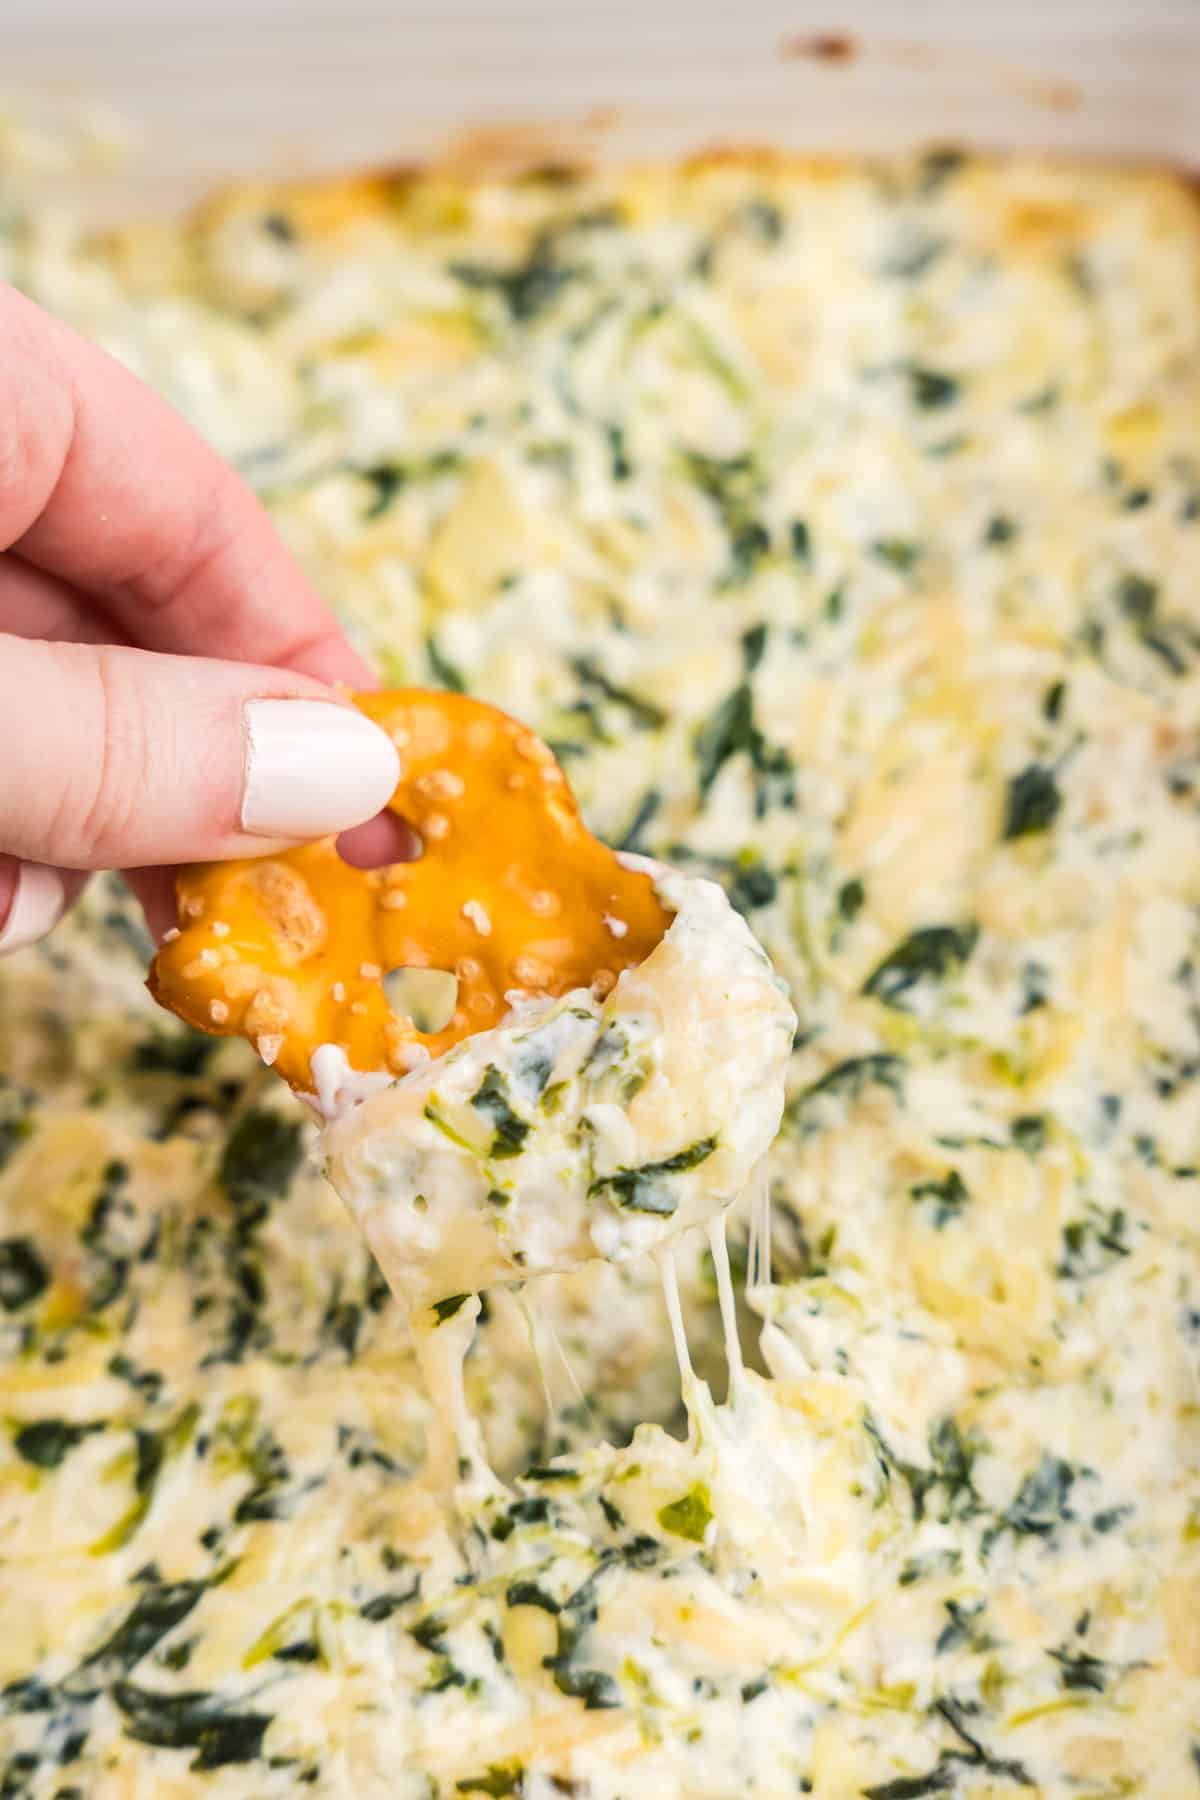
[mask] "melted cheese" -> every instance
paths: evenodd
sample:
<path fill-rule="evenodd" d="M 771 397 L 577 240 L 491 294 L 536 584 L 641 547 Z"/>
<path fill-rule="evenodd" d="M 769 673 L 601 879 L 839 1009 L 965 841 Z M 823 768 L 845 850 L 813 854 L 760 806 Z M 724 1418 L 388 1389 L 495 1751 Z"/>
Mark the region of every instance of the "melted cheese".
<path fill-rule="evenodd" d="M 394 1291 L 415 1310 L 498 1283 L 566 1271 L 597 1256 L 625 1261 L 717 1216 L 732 1204 L 775 1137 L 782 1111 L 784 1074 L 796 1017 L 764 954 L 716 884 L 659 869 L 656 886 L 674 915 L 665 937 L 644 962 L 622 973 L 605 1001 L 583 988 L 556 1000 L 521 1002 L 511 1019 L 492 1031 L 477 1033 L 435 1061 L 365 1099 L 327 1129 L 322 1143 L 326 1172 L 362 1229 Z"/>

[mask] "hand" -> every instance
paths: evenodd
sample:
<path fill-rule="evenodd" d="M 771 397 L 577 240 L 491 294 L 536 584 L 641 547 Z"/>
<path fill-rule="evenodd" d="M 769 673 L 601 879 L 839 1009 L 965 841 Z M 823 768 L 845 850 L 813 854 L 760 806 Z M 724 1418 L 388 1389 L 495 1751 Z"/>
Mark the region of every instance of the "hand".
<path fill-rule="evenodd" d="M 399 779 L 398 759 L 391 741 L 329 685 L 374 686 L 373 678 L 291 560 L 249 489 L 162 400 L 112 360 L 14 291 L 0 286 L 0 948 L 1 955 L 42 937 L 77 895 L 90 869 L 129 869 L 153 930 L 175 923 L 167 864 L 258 854 L 356 825 L 379 812 Z"/>

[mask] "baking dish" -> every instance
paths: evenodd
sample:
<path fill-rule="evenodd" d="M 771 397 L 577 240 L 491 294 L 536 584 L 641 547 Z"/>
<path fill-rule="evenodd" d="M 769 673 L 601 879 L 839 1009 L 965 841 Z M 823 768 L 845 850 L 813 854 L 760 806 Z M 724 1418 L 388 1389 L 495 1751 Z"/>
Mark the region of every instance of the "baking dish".
<path fill-rule="evenodd" d="M 86 175 L 92 218 L 163 210 L 227 175 L 408 161 L 540 173 L 516 186 L 520 230 L 483 205 L 476 241 L 457 242 L 472 185 L 397 177 L 333 192 L 332 238 L 414 215 L 415 339 L 302 316 L 278 386 L 254 387 L 306 225 L 300 196 L 247 190 L 203 215 L 184 251 L 193 286 L 161 295 L 154 236 L 115 240 L 138 295 L 127 343 L 168 384 L 185 371 L 195 293 L 229 297 L 214 353 L 241 411 L 211 382 L 200 397 L 323 584 L 406 677 L 468 682 L 540 715 L 608 834 L 717 874 L 783 964 L 802 1003 L 763 1345 L 775 1380 L 744 1370 L 740 1411 L 711 1407 L 720 1362 L 682 1373 L 694 1433 L 681 1440 L 651 1282 L 580 1285 L 553 1314 L 604 1418 L 589 1416 L 543 1335 L 562 1431 L 528 1467 L 534 1385 L 518 1301 L 496 1294 L 470 1385 L 507 1487 L 465 1484 L 457 1534 L 414 1486 L 422 1415 L 387 1296 L 252 1065 L 168 1036 L 138 1012 L 141 940 L 100 883 L 87 944 L 0 971 L 0 1047 L 44 1047 L 45 1130 L 19 1088 L 0 1090 L 4 1188 L 6 1550 L 25 1574 L 0 1596 L 1 1722 L 50 1794 L 77 1729 L 93 1731 L 83 1792 L 228 1793 L 582 1793 L 727 1797 L 746 1770 L 762 1790 L 895 1799 L 957 1791 L 1125 1792 L 1160 1753 L 1158 1795 L 1190 1792 L 1200 1518 L 1187 1490 L 1193 1312 L 1188 814 L 1195 783 L 1186 522 L 1200 514 L 1187 403 L 1193 360 L 1187 195 L 1023 162 L 1011 172 L 937 150 L 878 177 L 718 155 L 683 177 L 635 175 L 621 197 L 650 265 L 624 269 L 613 196 L 565 178 L 573 153 L 650 158 L 746 137 L 827 150 L 950 138 L 1187 161 L 1189 45 L 1182 11 L 960 22 L 926 11 L 917 44 L 896 9 L 821 17 L 611 12 L 599 20 L 267 8 L 193 14 L 26 15 L 9 67 L 52 117 L 99 93 L 143 125 L 153 154 Z M 402 455 L 413 420 L 361 415 L 368 437 L 333 465 L 287 461 L 288 411 L 323 329 L 333 334 L 327 408 L 357 394 L 354 358 L 376 351 L 406 383 L 431 456 Z M 549 425 L 471 423 L 470 360 L 500 344 L 493 382 L 527 369 L 525 327 L 559 305 L 581 387 L 537 395 Z M 723 437 L 763 356 L 785 401 L 765 460 Z M 646 544 L 705 570 L 691 610 L 659 618 Z M 813 336 L 812 277 L 754 288 L 813 228 L 833 250 Z M 657 359 L 682 370 L 699 437 L 663 448 Z M 996 265 L 994 226 L 1017 275 L 990 339 L 970 309 Z M 697 1356 L 711 1348 L 716 1263 L 684 1281 Z M 1174 297 L 1156 311 L 1122 257 L 1124 216 Z M 641 462 L 672 502 L 649 534 L 623 515 Z M 652 280 L 683 271 L 683 337 L 661 326 Z M 580 644 L 558 640 L 563 562 L 582 585 Z M 740 320 L 731 344 L 700 293 L 716 268 Z M 71 302 L 51 227 L 33 273 Z M 1126 385 L 1087 387 L 1096 338 Z M 406 571 L 429 569 L 430 615 L 418 623 Z M 603 334 L 631 306 L 629 364 Z M 848 464 L 854 506 L 842 508 L 827 455 Z M 1122 902 L 1141 832 L 1156 854 Z M 1073 832 L 1062 868 L 1046 850 L 1058 819 Z M 1053 1085 L 1076 1058 L 1086 1105 Z M 1122 1088 L 1120 1046 L 1147 1033 Z M 819 211 L 826 178 L 850 224 Z M 465 437 L 439 453 L 448 407 Z M 1063 390 L 1076 438 L 1054 436 Z M 477 628 L 481 580 L 496 629 Z"/>
<path fill-rule="evenodd" d="M 885 0 L 835 7 L 764 0 L 741 8 L 616 0 L 600 9 L 450 0 L 439 6 L 376 0 L 213 0 L 205 6 L 149 0 L 12 0 L 5 15 L 3 91 L 55 111 L 75 98 L 110 103 L 145 136 L 153 154 L 110 177 L 96 176 L 93 204 L 118 208 L 175 202 L 249 171 L 299 173 L 397 163 L 457 148 L 475 154 L 598 153 L 619 159 L 670 156 L 718 142 L 759 142 L 803 150 L 863 151 L 933 140 L 1191 162 L 1200 154 L 1195 88 L 1200 68 L 1200 28 L 1189 0 L 1055 0 L 1047 6 L 960 7 L 947 0 Z"/>

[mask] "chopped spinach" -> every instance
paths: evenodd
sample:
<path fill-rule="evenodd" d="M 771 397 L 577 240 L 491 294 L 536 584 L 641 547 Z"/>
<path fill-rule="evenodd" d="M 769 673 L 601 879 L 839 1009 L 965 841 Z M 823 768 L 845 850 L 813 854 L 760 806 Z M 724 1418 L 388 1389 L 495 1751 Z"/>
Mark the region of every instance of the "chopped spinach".
<path fill-rule="evenodd" d="M 1010 780 L 1007 791 L 1002 837 L 1009 840 L 1049 830 L 1061 809 L 1062 798 L 1053 770 L 1035 761 Z"/>
<path fill-rule="evenodd" d="M 565 1694 L 582 1700 L 586 1710 L 609 1709 L 621 1705 L 620 1689 L 612 1676 L 603 1671 L 581 1666 L 579 1657 L 587 1632 L 597 1618 L 596 1585 L 606 1569 L 618 1565 L 620 1560 L 616 1553 L 608 1552 L 602 1557 L 586 1580 L 562 1605 L 556 1621 L 556 1648 L 554 1654 L 543 1659 L 543 1666 L 551 1672 L 556 1686 Z"/>
<path fill-rule="evenodd" d="M 363 1603 L 359 1610 L 361 1617 L 371 1623 L 384 1622 L 405 1606 L 419 1599 L 421 1586 L 419 1574 L 410 1588 L 402 1592 L 384 1592 Z"/>
<path fill-rule="evenodd" d="M 530 1496 L 513 1502 L 496 1518 L 491 1527 L 491 1537 L 498 1542 L 506 1542 L 512 1535 L 517 1526 L 523 1524 L 549 1524 L 552 1517 L 552 1503 L 544 1496 Z"/>
<path fill-rule="evenodd" d="M 1135 573 L 1125 573 L 1119 578 L 1116 589 L 1116 600 L 1121 612 L 1140 628 L 1147 628 L 1154 618 L 1157 610 L 1159 595 L 1158 583 Z"/>
<path fill-rule="evenodd" d="M 854 1101 L 870 1086 L 881 1086 L 898 1095 L 901 1090 L 901 1078 L 905 1067 L 902 1057 L 886 1052 L 875 1052 L 844 1060 L 834 1065 L 815 1081 L 800 1091 L 789 1104 L 788 1116 L 795 1119 L 803 1118 L 813 1102 L 823 1097 L 839 1097 Z"/>
<path fill-rule="evenodd" d="M 59 1419 L 42 1419 L 21 1427 L 14 1435 L 14 1447 L 23 1460 L 43 1470 L 57 1469 L 69 1452 L 83 1442 L 87 1436 L 105 1429 L 103 1422 L 85 1423 L 72 1423 Z"/>
<path fill-rule="evenodd" d="M 684 843 L 674 843 L 667 848 L 667 857 L 680 863 L 699 864 L 713 877 L 721 880 L 732 905 L 744 915 L 771 903 L 778 893 L 779 877 L 761 862 L 753 850 L 747 850 L 734 857 L 697 853 Z"/>
<path fill-rule="evenodd" d="M 877 558 L 898 573 L 903 574 L 911 572 L 915 567 L 922 554 L 921 546 L 912 541 L 896 537 L 889 537 L 873 541 L 869 548 Z"/>
<path fill-rule="evenodd" d="M 514 1065 L 514 1077 L 526 1097 L 537 1100 L 544 1092 L 554 1068 L 554 1058 L 551 1052 L 535 1037 L 523 1047 Z"/>
<path fill-rule="evenodd" d="M 742 634 L 741 643 L 744 673 L 748 676 L 753 674 L 761 662 L 766 648 L 770 629 L 765 622 L 760 621 Z"/>
<path fill-rule="evenodd" d="M 458 1314 L 467 1300 L 471 1297 L 469 1293 L 459 1293 L 434 1302 L 430 1309 L 434 1314 L 438 1324 L 444 1323 Z"/>
<path fill-rule="evenodd" d="M 937 194 L 969 164 L 969 154 L 960 147 L 952 144 L 947 144 L 934 147 L 925 152 L 921 158 L 917 183 L 917 190 L 920 195 L 927 198 Z"/>
<path fill-rule="evenodd" d="M 763 198 L 757 198 L 748 202 L 740 209 L 739 218 L 744 225 L 765 244 L 772 245 L 778 243 L 784 234 L 786 221 L 783 213 L 774 202 Z"/>
<path fill-rule="evenodd" d="M 1181 676 L 1187 672 L 1188 662 L 1176 640 L 1180 635 L 1178 627 L 1160 619 L 1159 612 L 1160 589 L 1158 583 L 1134 572 L 1126 572 L 1118 579 L 1115 592 L 1116 603 L 1121 612 L 1130 622 L 1142 646 L 1161 660 L 1172 675 Z M 1194 645 L 1194 638 L 1187 638 L 1188 642 Z"/>
<path fill-rule="evenodd" d="M 652 1567 L 659 1559 L 663 1551 L 663 1547 L 657 1538 L 644 1533 L 639 1533 L 617 1546 L 616 1554 L 627 1567 L 638 1568 Z"/>
<path fill-rule="evenodd" d="M 432 1654 L 440 1654 L 444 1652 L 447 1629 L 446 1621 L 438 1613 L 431 1613 L 409 1628 L 409 1634 L 418 1645 Z"/>
<path fill-rule="evenodd" d="M 980 1446 L 971 1433 L 963 1434 L 953 1417 L 946 1415 L 930 1428 L 927 1440 L 930 1460 L 927 1466 L 908 1463 L 893 1457 L 896 1469 L 908 1485 L 912 1499 L 914 1516 L 918 1521 L 934 1510 L 933 1502 L 937 1499 L 935 1515 L 943 1522 L 972 1517 L 982 1510 L 983 1503 L 974 1485 L 973 1468 Z"/>
<path fill-rule="evenodd" d="M 677 1209 L 678 1198 L 661 1185 L 661 1177 L 690 1170 L 700 1165 L 716 1150 L 718 1140 L 715 1135 L 699 1140 L 668 1158 L 632 1169 L 621 1169 L 613 1174 L 597 1178 L 589 1186 L 589 1196 L 609 1191 L 620 1206 L 627 1210 L 669 1216 Z"/>
<path fill-rule="evenodd" d="M 842 919 L 851 924 L 857 917 L 865 903 L 866 893 L 864 884 L 860 878 L 852 878 L 843 883 L 838 891 L 836 899 L 837 909 Z"/>
<path fill-rule="evenodd" d="M 140 1595 L 133 1608 L 108 1639 L 88 1655 L 62 1685 L 64 1693 L 73 1698 L 92 1697 L 120 1676 L 129 1674 L 139 1661 L 192 1612 L 214 1578 L 153 1585 Z"/>
<path fill-rule="evenodd" d="M 125 1718 L 125 1731 L 130 1737 L 157 1747 L 196 1750 L 189 1768 L 197 1772 L 253 1761 L 261 1756 L 263 1739 L 273 1719 L 270 1714 L 251 1711 L 239 1713 L 212 1694 L 204 1691 L 157 1692 L 120 1680 L 112 1689 L 113 1700 Z"/>
<path fill-rule="evenodd" d="M 729 693 L 697 731 L 694 742 L 694 750 L 701 803 L 705 802 L 724 765 L 734 756 L 744 752 L 760 780 L 756 785 L 756 807 L 760 817 L 766 808 L 771 778 L 787 778 L 791 772 L 791 759 L 783 749 L 770 746 L 755 720 L 753 693 L 748 681 L 743 681 Z M 785 781 L 780 794 L 781 803 L 789 804 L 791 786 Z"/>
<path fill-rule="evenodd" d="M 1016 523 L 1010 516 L 1003 514 L 995 514 L 989 520 L 984 533 L 984 541 L 988 546 L 995 547 L 1007 546 L 1017 537 L 1019 528 Z"/>
<path fill-rule="evenodd" d="M 727 885 L 727 891 L 731 904 L 744 915 L 771 903 L 776 896 L 778 884 L 775 875 L 762 864 L 752 863 L 742 866 L 735 866 Z"/>
<path fill-rule="evenodd" d="M 249 1347 L 269 1341 L 269 1329 L 261 1318 L 266 1285 L 256 1239 L 274 1203 L 285 1195 L 304 1154 L 301 1123 L 264 1108 L 250 1108 L 238 1119 L 226 1141 L 216 1178 L 228 1197 L 233 1216 L 224 1251 L 230 1286 L 225 1334 L 204 1357 L 205 1365 L 241 1361 Z"/>
<path fill-rule="evenodd" d="M 406 462 L 394 461 L 374 465 L 357 471 L 373 490 L 371 498 L 362 516 L 369 523 L 388 511 L 400 491 L 416 482 L 427 481 L 458 468 L 462 461 L 461 453 L 452 449 L 443 449 L 423 458 Z"/>
<path fill-rule="evenodd" d="M 571 668 L 582 685 L 593 690 L 608 701 L 621 707 L 636 728 L 650 730 L 659 728 L 667 722 L 667 715 L 664 710 L 611 680 L 600 667 L 595 657 L 589 653 L 581 653 L 571 658 Z"/>
<path fill-rule="evenodd" d="M 529 324 L 554 303 L 565 286 L 579 274 L 578 267 L 563 264 L 558 258 L 558 232 L 547 229 L 536 234 L 524 262 L 507 267 L 460 261 L 450 264 L 450 273 L 465 286 L 498 296 L 515 324 Z"/>
<path fill-rule="evenodd" d="M 493 1129 L 493 1136 L 487 1155 L 494 1160 L 508 1159 L 519 1155 L 531 1128 L 530 1124 L 514 1111 L 509 1101 L 507 1080 L 501 1071 L 494 1066 L 489 1066 L 478 1089 L 470 1101 L 471 1106 L 491 1122 Z"/>
<path fill-rule="evenodd" d="M 663 798 L 661 791 L 650 787 L 641 797 L 630 823 L 617 840 L 615 848 L 629 852 L 641 853 L 644 849 L 644 833 L 661 809 Z"/>
<path fill-rule="evenodd" d="M 603 430 L 608 443 L 612 479 L 616 482 L 627 481 L 633 473 L 634 466 L 629 454 L 626 430 L 624 426 L 611 422 L 605 422 Z"/>
<path fill-rule="evenodd" d="M 995 1641 L 980 1625 L 986 1611 L 986 1602 L 982 1599 L 969 1603 L 949 1599 L 942 1603 L 947 1616 L 947 1623 L 940 1631 L 934 1646 L 935 1654 L 944 1654 L 953 1649 L 966 1648 L 975 1653 L 982 1653 L 993 1647 Z"/>
<path fill-rule="evenodd" d="M 133 1209 L 122 1192 L 129 1179 L 129 1166 L 119 1159 L 112 1159 L 105 1165 L 87 1220 L 80 1233 L 80 1240 L 88 1253 L 88 1264 L 95 1278 L 89 1283 L 88 1306 L 94 1312 L 104 1311 L 124 1292 L 133 1258 L 128 1232 L 135 1217 Z"/>
<path fill-rule="evenodd" d="M 977 1703 L 965 1704 L 947 1695 L 934 1702 L 931 1710 L 946 1722 L 964 1748 L 944 1751 L 940 1760 L 944 1763 L 960 1762 L 970 1767 L 981 1768 L 992 1774 L 1027 1787 L 1035 1785 L 1024 1765 L 1015 1759 L 1000 1759 L 988 1750 L 974 1733 L 967 1728 L 966 1717 L 979 1710 Z"/>
<path fill-rule="evenodd" d="M 270 1431 L 262 1431 L 256 1440 L 250 1459 L 251 1472 L 257 1477 L 253 1485 L 238 1503 L 233 1512 L 234 1523 L 241 1524 L 285 1518 L 289 1516 L 295 1496 L 285 1492 L 291 1472 L 284 1452 Z"/>
<path fill-rule="evenodd" d="M 529 1579 L 518 1579 L 509 1584 L 505 1594 L 505 1604 L 511 1608 L 522 1606 L 534 1607 L 556 1617 L 562 1609 L 559 1603 L 544 1589 L 534 1581 Z"/>
<path fill-rule="evenodd" d="M 921 410 L 929 411 L 940 410 L 957 402 L 960 394 L 960 384 L 957 379 L 939 371 L 915 364 L 910 364 L 907 371 L 913 403 Z"/>
<path fill-rule="evenodd" d="M 703 1543 L 709 1525 L 714 1517 L 709 1490 L 704 1484 L 697 1484 L 682 1496 L 658 1509 L 657 1520 L 662 1528 L 673 1535 L 698 1543 Z"/>
<path fill-rule="evenodd" d="M 135 1456 L 134 1479 L 134 1500 L 128 1509 L 92 1548 L 93 1554 L 105 1554 L 122 1547 L 134 1536 L 148 1514 L 167 1449 L 167 1434 L 139 1428 L 134 1431 Z"/>
<path fill-rule="evenodd" d="M 243 1231 L 264 1220 L 272 1201 L 283 1196 L 304 1155 L 300 1124 L 275 1112 L 253 1108 L 242 1115 L 227 1139 L 218 1171 L 218 1179 L 234 1206 Z"/>
<path fill-rule="evenodd" d="M 1024 1477 L 1013 1500 L 983 1536 L 981 1552 L 985 1560 L 995 1542 L 1008 1530 L 1018 1537 L 1052 1538 L 1061 1523 L 1072 1520 L 1075 1516 L 1070 1504 L 1071 1494 L 1080 1473 L 1074 1466 L 1049 1452 L 1043 1452 L 1035 1468 Z"/>
<path fill-rule="evenodd" d="M 28 1305 L 42 1294 L 49 1284 L 50 1276 L 47 1266 L 33 1241 L 28 1236 L 13 1237 L 0 1241 L 0 1308 L 12 1313 Z"/>
<path fill-rule="evenodd" d="M 913 1185 L 910 1189 L 910 1195 L 915 1201 L 926 1200 L 933 1202 L 932 1221 L 935 1229 L 941 1230 L 946 1224 L 961 1217 L 970 1199 L 970 1192 L 958 1171 L 950 1170 L 943 1178 L 924 1181 Z"/>
<path fill-rule="evenodd" d="M 28 1091 L 14 1088 L 0 1075 L 0 1169 L 4 1168 L 19 1146 L 32 1135 L 34 1096 Z"/>
<path fill-rule="evenodd" d="M 706 798 L 721 770 L 731 757 L 745 750 L 753 760 L 761 752 L 764 741 L 754 721 L 753 695 L 748 683 L 743 682 L 730 693 L 698 731 L 695 742 L 695 751 L 701 797 Z"/>
<path fill-rule="evenodd" d="M 910 233 L 901 240 L 880 266 L 880 273 L 890 278 L 902 280 L 917 280 L 937 262 L 947 249 L 947 241 L 943 238 L 925 234 Z"/>
<path fill-rule="evenodd" d="M 762 487 L 761 471 L 752 456 L 745 453 L 726 458 L 715 457 L 696 451 L 687 451 L 683 457 L 685 472 L 698 489 L 712 502 L 720 517 L 729 543 L 729 563 L 721 582 L 722 587 L 735 586 L 747 580 L 771 547 L 770 534 L 755 514 Z"/>
<path fill-rule="evenodd" d="M 920 982 L 941 980 L 969 959 L 978 941 L 979 929 L 973 922 L 957 926 L 937 925 L 921 928 L 905 939 L 880 962 L 863 986 L 863 993 L 878 999 L 888 1006 L 904 1010 L 904 999 Z"/>
<path fill-rule="evenodd" d="M 952 1766 L 940 1760 L 938 1764 L 925 1774 L 911 1777 L 901 1777 L 862 1789 L 864 1800 L 921 1800 L 925 1796 L 947 1792 L 957 1784 Z"/>
<path fill-rule="evenodd" d="M 613 1709 L 621 1705 L 620 1689 L 612 1676 L 604 1671 L 579 1667 L 568 1657 L 555 1656 L 544 1660 L 544 1664 L 552 1673 L 556 1687 L 565 1695 L 583 1700 L 585 1710 Z"/>
<path fill-rule="evenodd" d="M 26 1676 L 11 1681 L 0 1689 L 0 1705 L 6 1712 L 23 1713 L 33 1713 L 53 1710 L 55 1703 L 55 1691 L 37 1676 Z"/>
<path fill-rule="evenodd" d="M 453 693 L 466 693 L 468 683 L 457 665 L 448 659 L 441 650 L 435 637 L 431 632 L 425 639 L 424 647 L 426 660 L 433 680 L 440 687 Z"/>
<path fill-rule="evenodd" d="M 1132 1247 L 1126 1239 L 1128 1219 L 1123 1209 L 1117 1208 L 1108 1212 L 1090 1206 L 1082 1218 L 1068 1222 L 1062 1229 L 1061 1239 L 1062 1249 L 1056 1272 L 1059 1277 L 1071 1279 L 1084 1279 L 1101 1273 L 1117 1261 L 1131 1254 Z"/>
<path fill-rule="evenodd" d="M 1051 1649 L 1047 1654 L 1058 1664 L 1060 1685 L 1067 1691 L 1087 1690 L 1103 1693 L 1107 1687 L 1108 1666 L 1103 1660 L 1085 1651 L 1074 1651 L 1068 1648 Z"/>
<path fill-rule="evenodd" d="M 217 1047 L 219 1039 L 195 1029 L 185 1027 L 167 1034 L 159 1032 L 135 1045 L 130 1066 L 138 1072 L 166 1073 L 187 1077 L 200 1075 Z"/>
<path fill-rule="evenodd" d="M 1021 988 L 1019 1008 L 1020 1015 L 1026 1015 L 1046 1005 L 1051 993 L 1051 973 L 1044 963 L 1032 958 L 1024 961 L 1020 969 Z"/>
<path fill-rule="evenodd" d="M 505 1796 L 521 1796 L 524 1792 L 524 1773 L 522 1764 L 515 1763 L 500 1765 L 488 1765 L 483 1774 L 458 1780 L 455 1784 L 456 1792 L 464 1794 L 484 1794 L 500 1800 Z"/>
<path fill-rule="evenodd" d="M 343 1351 L 348 1360 L 353 1360 L 356 1354 L 363 1320 L 362 1308 L 356 1303 L 338 1298 L 335 1292 L 321 1321 L 321 1336 L 323 1341 Z"/>
<path fill-rule="evenodd" d="M 756 518 L 749 519 L 735 531 L 729 543 L 729 572 L 724 581 L 730 587 L 739 581 L 747 581 L 759 562 L 770 550 L 770 531 Z"/>
<path fill-rule="evenodd" d="M 1045 1146 L 1047 1134 L 1047 1122 L 1043 1115 L 1029 1114 L 1012 1119 L 1010 1129 L 1013 1145 L 1030 1155 L 1035 1155 Z"/>
<path fill-rule="evenodd" d="M 907 1587 L 937 1575 L 955 1575 L 961 1570 L 962 1554 L 958 1549 L 945 1548 L 927 1552 L 908 1559 L 903 1566 L 898 1577 L 898 1586 Z"/>

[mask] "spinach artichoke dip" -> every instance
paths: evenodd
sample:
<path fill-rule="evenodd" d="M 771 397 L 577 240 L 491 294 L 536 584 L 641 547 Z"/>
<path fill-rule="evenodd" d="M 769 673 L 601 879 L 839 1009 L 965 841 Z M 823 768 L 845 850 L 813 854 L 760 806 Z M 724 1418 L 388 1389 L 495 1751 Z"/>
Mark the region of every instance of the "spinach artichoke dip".
<path fill-rule="evenodd" d="M 420 174 L 237 192 L 187 220 L 98 236 L 0 186 L 0 272 L 158 386 L 243 473 L 386 681 L 458 688 L 507 708 L 551 742 L 600 836 L 723 889 L 787 982 L 797 1016 L 783 1120 L 757 1192 L 728 1218 L 737 1303 L 716 1233 L 689 1230 L 657 1258 L 558 1255 L 526 1286 L 447 1282 L 427 1343 L 467 1353 L 460 1409 L 479 1445 L 429 1481 L 430 1408 L 404 1312 L 310 1153 L 316 1130 L 248 1046 L 175 1027 L 142 988 L 151 945 L 115 882 L 102 880 L 48 943 L 0 965 L 0 1793 L 12 1800 L 266 1800 L 282 1795 L 730 1800 L 734 1796 L 1099 1800 L 1200 1796 L 1200 801 L 1200 221 L 1187 184 L 1164 174 L 945 154 L 829 166 L 747 154 L 616 176 Z M 370 1114 L 404 1089 L 376 1095 L 333 1130 L 358 1175 L 371 1242 L 417 1268 L 416 1229 L 368 1179 Z M 645 1174 L 598 1134 L 586 1185 L 613 1177 L 686 1205 L 705 1163 Z M 757 1080 L 731 1044 L 704 1091 L 754 1146 Z M 509 1136 L 560 1155 L 553 1113 L 511 1087 Z M 505 1024 L 510 1040 L 585 1027 L 563 1007 Z M 608 1197 L 592 1212 L 632 1231 L 650 1219 Z M 730 1124 L 663 1141 L 662 1163 Z M 492 1162 L 515 1195 L 522 1154 Z"/>

